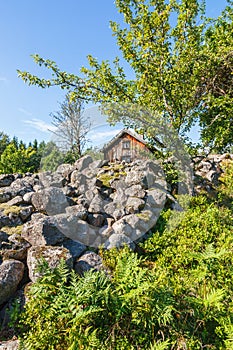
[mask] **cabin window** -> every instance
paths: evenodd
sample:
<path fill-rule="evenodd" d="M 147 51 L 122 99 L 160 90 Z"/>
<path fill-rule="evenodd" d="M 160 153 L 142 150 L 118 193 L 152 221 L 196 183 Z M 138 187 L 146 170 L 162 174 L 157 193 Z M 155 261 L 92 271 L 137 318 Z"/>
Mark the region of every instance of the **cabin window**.
<path fill-rule="evenodd" d="M 130 147 L 130 141 L 123 141 L 123 149 L 129 149 Z"/>

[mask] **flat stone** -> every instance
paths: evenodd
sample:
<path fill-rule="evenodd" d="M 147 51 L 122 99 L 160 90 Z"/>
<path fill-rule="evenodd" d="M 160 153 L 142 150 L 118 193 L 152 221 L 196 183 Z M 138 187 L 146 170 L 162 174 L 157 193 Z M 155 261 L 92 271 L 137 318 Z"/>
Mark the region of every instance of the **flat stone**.
<path fill-rule="evenodd" d="M 12 206 L 16 206 L 23 203 L 23 199 L 22 196 L 17 196 L 11 199 L 11 200 L 7 202 L 7 205 Z"/>

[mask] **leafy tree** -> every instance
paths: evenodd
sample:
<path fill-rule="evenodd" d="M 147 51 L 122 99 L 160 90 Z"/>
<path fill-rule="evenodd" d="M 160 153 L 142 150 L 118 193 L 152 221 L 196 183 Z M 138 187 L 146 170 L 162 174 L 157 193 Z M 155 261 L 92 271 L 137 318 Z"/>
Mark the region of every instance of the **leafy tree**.
<path fill-rule="evenodd" d="M 86 136 L 90 128 L 90 123 L 89 118 L 84 115 L 83 110 L 83 101 L 80 99 L 71 100 L 67 94 L 64 102 L 60 104 L 60 111 L 52 115 L 52 124 L 57 128 L 53 132 L 57 137 L 56 141 L 59 145 L 64 151 L 69 152 L 69 157 L 73 162 L 82 155 L 85 146 L 88 141 Z"/>
<path fill-rule="evenodd" d="M 10 142 L 10 139 L 8 135 L 3 132 L 0 132 L 0 155 L 1 155 L 7 146 Z"/>
<path fill-rule="evenodd" d="M 202 138 L 206 144 L 217 151 L 224 149 L 229 151 L 233 143 L 232 133 L 233 133 L 232 101 L 233 97 L 233 53 L 232 49 L 233 45 L 233 38 L 232 34 L 233 30 L 233 10 L 232 6 L 228 6 L 223 13 L 221 17 L 210 26 L 206 32 L 204 45 L 202 51 L 203 60 L 202 67 L 203 74 L 202 75 L 203 84 L 205 84 L 207 93 L 204 97 L 200 117 L 200 124 L 202 128 Z M 228 2 L 232 5 L 232 1 Z"/>
<path fill-rule="evenodd" d="M 228 0 L 229 5 L 220 17 L 213 21 L 207 21 L 204 15 L 205 1 L 191 0 L 176 1 L 154 0 L 116 0 L 116 5 L 120 13 L 124 15 L 126 26 L 122 29 L 116 22 L 111 22 L 111 27 L 124 58 L 130 64 L 136 78 L 129 80 L 117 57 L 114 61 L 113 67 L 108 61 L 99 62 L 90 55 L 88 57 L 90 68 L 81 68 L 82 76 L 67 73 L 59 69 L 55 62 L 43 59 L 38 55 L 33 56 L 36 63 L 51 70 L 53 75 L 52 79 L 41 79 L 27 72 L 18 71 L 20 77 L 29 84 L 37 85 L 43 88 L 57 85 L 64 89 L 70 89 L 74 97 L 92 101 L 96 103 L 110 102 L 127 103 L 132 103 L 148 107 L 151 111 L 159 114 L 182 134 L 189 130 L 193 123 L 198 120 L 203 128 L 202 135 L 204 141 L 212 147 L 216 147 L 220 150 L 232 143 L 231 135 L 232 131 L 232 46 L 233 42 L 232 29 L 232 1 Z M 116 120 L 114 113 L 111 120 Z M 215 135 L 216 128 L 220 133 Z"/>
<path fill-rule="evenodd" d="M 40 166 L 41 170 L 46 171 L 55 171 L 58 166 L 63 163 L 64 163 L 64 157 L 65 155 L 58 147 L 53 141 L 51 141 L 47 143 L 43 149 L 43 152 L 41 156 L 41 162 Z"/>
<path fill-rule="evenodd" d="M 35 167 L 35 162 L 34 164 L 36 152 L 32 147 L 27 147 L 21 142 L 20 142 L 17 147 L 15 140 L 17 139 L 13 139 L 5 149 L 0 158 L 0 173 L 21 173 L 32 172 L 36 170 Z"/>

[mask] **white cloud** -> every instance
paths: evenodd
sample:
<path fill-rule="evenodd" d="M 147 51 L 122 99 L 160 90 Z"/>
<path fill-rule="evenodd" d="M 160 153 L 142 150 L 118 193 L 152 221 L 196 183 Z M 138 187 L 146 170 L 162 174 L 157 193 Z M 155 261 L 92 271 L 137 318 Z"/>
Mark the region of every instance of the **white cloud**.
<path fill-rule="evenodd" d="M 92 130 L 88 133 L 88 137 L 91 138 L 92 141 L 105 141 L 105 140 L 115 136 L 118 133 L 123 129 L 113 129 L 115 130 L 103 131 L 98 131 Z"/>
<path fill-rule="evenodd" d="M 28 116 L 32 116 L 32 113 L 23 108 L 19 107 L 18 110 L 18 111 L 23 113 L 24 114 Z"/>
<path fill-rule="evenodd" d="M 42 132 L 47 132 L 56 131 L 56 127 L 55 127 L 52 125 L 47 123 L 42 120 L 34 118 L 30 120 L 24 120 L 23 122 L 36 129 L 41 131 Z"/>
<path fill-rule="evenodd" d="M 0 82 L 5 83 L 9 83 L 9 81 L 6 77 L 0 76 Z"/>

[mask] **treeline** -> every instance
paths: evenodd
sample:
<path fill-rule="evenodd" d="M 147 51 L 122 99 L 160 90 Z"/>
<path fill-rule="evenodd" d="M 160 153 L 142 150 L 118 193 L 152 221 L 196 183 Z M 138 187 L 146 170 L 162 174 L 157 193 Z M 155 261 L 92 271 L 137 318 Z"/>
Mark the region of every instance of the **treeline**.
<path fill-rule="evenodd" d="M 24 141 L 20 140 L 16 137 L 11 138 L 3 132 L 0 132 L 0 174 L 21 173 L 25 173 L 29 172 L 34 173 L 41 171 L 49 171 L 47 170 L 55 171 L 58 166 L 63 163 L 73 164 L 81 155 L 74 149 L 65 150 L 58 146 L 56 142 L 52 141 L 46 142 L 44 141 L 40 142 L 36 139 L 27 145 Z M 87 152 L 94 158 L 98 159 L 102 157 L 101 153 L 94 148 L 88 148 L 82 155 Z"/>
<path fill-rule="evenodd" d="M 27 145 L 24 141 L 20 140 L 16 137 L 11 138 L 6 134 L 0 131 L 0 174 L 9 173 L 15 173 L 38 172 L 40 169 L 45 170 L 53 170 L 62 162 L 67 161 L 67 162 L 71 161 L 71 156 L 69 160 L 67 152 L 65 154 L 59 149 L 55 143 L 51 141 L 47 143 L 43 141 L 39 143 L 36 138 L 33 142 L 31 142 Z"/>

